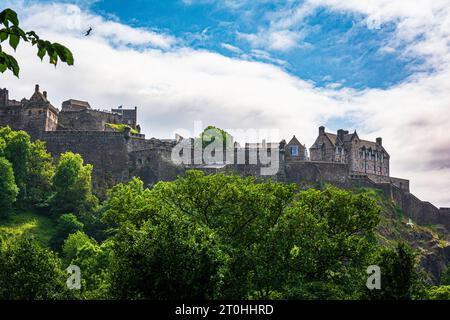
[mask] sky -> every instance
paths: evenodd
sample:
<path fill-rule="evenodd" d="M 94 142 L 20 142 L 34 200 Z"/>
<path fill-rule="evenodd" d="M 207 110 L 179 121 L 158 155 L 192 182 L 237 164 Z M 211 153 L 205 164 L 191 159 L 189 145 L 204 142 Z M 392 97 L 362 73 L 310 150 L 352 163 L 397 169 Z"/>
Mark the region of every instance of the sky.
<path fill-rule="evenodd" d="M 75 55 L 75 66 L 54 66 L 38 61 L 35 48 L 22 44 L 16 52 L 21 68 L 20 80 L 7 73 L 0 77 L 0 87 L 9 89 L 10 97 L 19 100 L 30 95 L 38 82 L 54 106 L 60 107 L 62 101 L 72 98 L 89 101 L 95 109 L 108 109 L 122 105 L 126 107 L 138 106 L 138 120 L 147 137 L 173 138 L 175 132 L 186 134 L 194 131 L 194 121 L 201 121 L 205 127 L 211 124 L 226 129 L 279 130 L 279 139 L 289 140 L 294 135 L 309 148 L 313 143 L 322 124 L 332 133 L 341 128 L 357 132 L 361 138 L 374 141 L 376 137 L 383 137 L 383 144 L 391 157 L 391 175 L 410 179 L 412 193 L 439 206 L 450 206 L 450 136 L 448 132 L 450 121 L 450 0 L 302 0 L 127 0 L 87 0 L 61 1 L 4 0 L 1 7 L 10 7 L 18 12 L 22 28 L 38 32 L 43 38 L 66 45 Z M 90 27 L 94 28 L 91 36 L 85 38 L 84 33 Z"/>

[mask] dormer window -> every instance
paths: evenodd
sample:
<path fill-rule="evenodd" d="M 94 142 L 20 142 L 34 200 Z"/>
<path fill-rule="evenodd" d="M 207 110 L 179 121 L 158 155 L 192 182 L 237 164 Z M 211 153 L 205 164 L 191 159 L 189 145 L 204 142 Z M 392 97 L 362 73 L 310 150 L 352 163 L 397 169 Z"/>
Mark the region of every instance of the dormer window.
<path fill-rule="evenodd" d="M 295 146 L 291 146 L 291 155 L 294 156 L 299 156 L 299 151 L 298 146 L 294 145 Z"/>

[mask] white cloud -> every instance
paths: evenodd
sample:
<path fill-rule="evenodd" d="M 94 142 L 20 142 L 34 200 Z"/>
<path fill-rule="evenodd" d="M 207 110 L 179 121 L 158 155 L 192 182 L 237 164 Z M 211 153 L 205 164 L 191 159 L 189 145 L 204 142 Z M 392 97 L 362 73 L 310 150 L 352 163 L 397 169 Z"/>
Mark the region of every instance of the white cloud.
<path fill-rule="evenodd" d="M 419 73 L 401 84 L 385 90 L 375 89 L 357 91 L 346 88 L 317 88 L 312 84 L 288 74 L 280 68 L 270 64 L 233 59 L 211 52 L 172 46 L 176 39 L 155 31 L 141 30 L 108 21 L 83 10 L 81 28 L 69 28 L 66 23 L 76 18 L 76 13 L 71 13 L 68 6 L 59 4 L 43 5 L 39 8 L 18 8 L 25 28 L 35 29 L 46 38 L 66 44 L 74 53 L 77 64 L 73 67 L 59 65 L 56 69 L 45 63 L 40 63 L 33 48 L 21 45 L 17 53 L 22 68 L 20 81 L 9 75 L 2 75 L 0 86 L 9 88 L 12 98 L 20 99 L 31 95 L 35 83 L 40 83 L 55 106 L 59 107 L 62 101 L 71 98 L 88 100 L 96 108 L 108 108 L 120 105 L 139 108 L 139 121 L 148 137 L 171 137 L 176 128 L 192 129 L 194 120 L 202 120 L 204 124 L 214 124 L 224 128 L 273 128 L 281 130 L 281 135 L 288 140 L 293 133 L 304 143 L 311 146 L 316 135 L 318 126 L 334 118 L 346 118 L 358 123 L 356 128 L 362 137 L 373 140 L 382 135 L 384 144 L 390 153 L 393 175 L 412 179 L 412 191 L 421 198 L 442 205 L 450 205 L 450 137 L 447 130 L 450 119 L 450 67 L 445 61 L 449 56 L 447 27 L 450 15 L 444 1 L 417 1 L 424 7 L 411 8 L 403 11 L 385 1 L 347 1 L 345 8 L 336 1 L 319 1 L 335 10 L 350 10 L 374 15 L 378 12 L 384 21 L 395 21 L 399 23 L 398 31 L 390 46 L 394 47 L 402 41 L 408 44 L 406 54 L 426 56 L 428 64 L 437 70 L 431 74 Z M 83 37 L 79 32 L 93 21 L 97 33 L 91 37 Z M 133 49 L 125 44 L 129 42 L 140 47 Z M 413 33 L 423 36 L 419 41 Z M 142 33 L 146 41 L 141 40 Z"/>
<path fill-rule="evenodd" d="M 297 31 L 283 30 L 276 30 L 271 29 L 267 30 L 261 30 L 256 34 L 238 33 L 238 37 L 247 41 L 255 48 L 267 48 L 271 50 L 286 51 L 292 49 L 301 45 L 300 40 L 304 37 L 302 32 Z"/>
<path fill-rule="evenodd" d="M 231 52 L 236 53 L 241 53 L 242 51 L 241 49 L 237 47 L 227 43 L 223 43 L 222 42 L 221 47 Z"/>

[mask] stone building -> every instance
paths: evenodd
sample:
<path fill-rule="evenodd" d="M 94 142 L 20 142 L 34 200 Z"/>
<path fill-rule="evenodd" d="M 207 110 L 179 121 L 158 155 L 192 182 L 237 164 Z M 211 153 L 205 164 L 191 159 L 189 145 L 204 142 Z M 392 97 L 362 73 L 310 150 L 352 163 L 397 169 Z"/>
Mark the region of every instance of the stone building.
<path fill-rule="evenodd" d="M 9 100 L 9 93 L 7 89 L 0 89 L 0 126 L 4 126 L 8 125 L 15 130 L 25 130 L 35 139 L 41 138 L 44 131 L 56 131 L 58 124 L 59 111 L 48 101 L 46 92 L 41 93 L 39 89 L 39 85 L 36 85 L 34 92 L 30 99 L 22 99 L 20 102 L 15 100 Z"/>
<path fill-rule="evenodd" d="M 303 161 L 308 160 L 307 150 L 305 145 L 300 143 L 296 136 L 294 135 L 290 142 L 284 147 L 285 151 L 285 157 L 286 161 L 293 161 L 298 160 Z"/>
<path fill-rule="evenodd" d="M 138 129 L 137 120 L 137 108 L 131 109 L 114 109 L 110 111 L 106 111 L 94 110 L 88 102 L 72 99 L 63 102 L 60 111 L 51 104 L 47 98 L 47 91 L 41 92 L 38 84 L 36 85 L 34 94 L 28 99 L 23 99 L 19 101 L 9 99 L 9 93 L 7 89 L 0 89 L 0 126 L 8 125 L 15 130 L 24 130 L 28 132 L 33 139 L 41 139 L 44 132 L 63 131 L 115 131 L 111 125 L 120 124 L 124 124 L 129 126 L 134 129 Z"/>
<path fill-rule="evenodd" d="M 389 166 L 390 156 L 384 148 L 382 144 L 382 138 L 377 138 L 375 142 L 360 139 L 356 131 L 352 133 L 342 129 L 338 130 L 336 134 L 325 132 L 325 127 L 321 126 L 319 129 L 319 134 L 316 140 L 310 149 L 310 155 L 311 161 L 321 161 L 345 163 L 349 165 L 351 171 L 356 174 L 360 173 L 373 175 L 390 176 Z"/>

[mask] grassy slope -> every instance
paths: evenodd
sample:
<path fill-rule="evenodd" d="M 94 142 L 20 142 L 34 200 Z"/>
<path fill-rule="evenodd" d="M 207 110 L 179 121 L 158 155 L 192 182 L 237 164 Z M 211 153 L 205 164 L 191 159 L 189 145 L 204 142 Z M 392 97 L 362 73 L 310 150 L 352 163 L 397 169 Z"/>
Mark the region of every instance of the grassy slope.
<path fill-rule="evenodd" d="M 33 213 L 29 212 L 18 212 L 20 213 L 15 213 L 6 219 L 0 220 L 0 237 L 7 237 L 17 235 L 26 234 L 33 235 L 40 243 L 44 245 L 48 245 L 48 242 L 55 233 L 55 226 L 51 219 L 47 217 Z"/>

